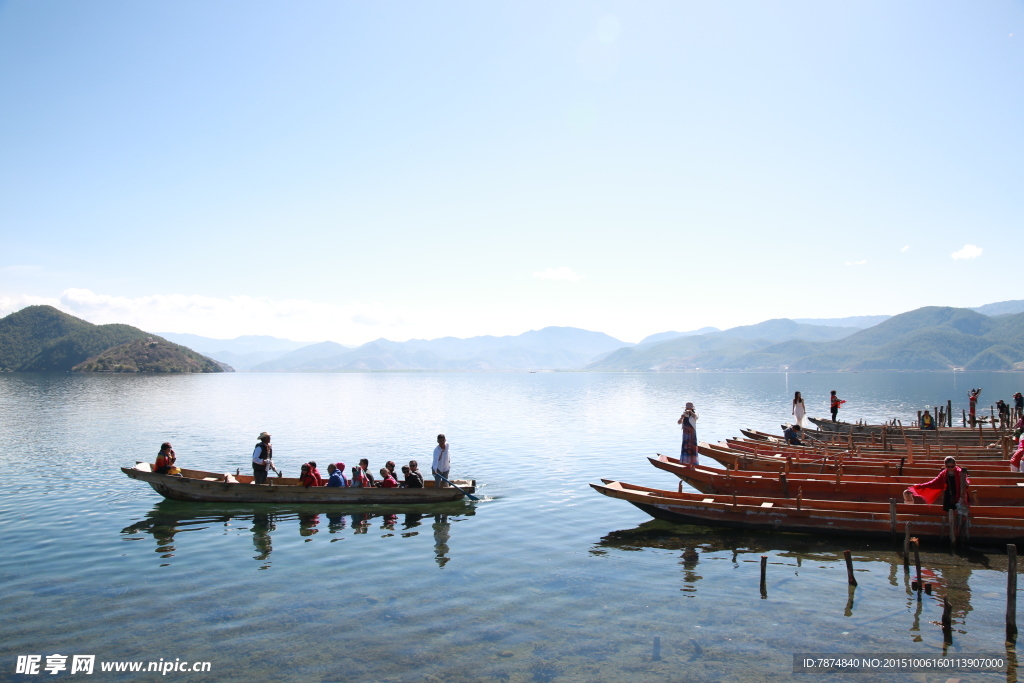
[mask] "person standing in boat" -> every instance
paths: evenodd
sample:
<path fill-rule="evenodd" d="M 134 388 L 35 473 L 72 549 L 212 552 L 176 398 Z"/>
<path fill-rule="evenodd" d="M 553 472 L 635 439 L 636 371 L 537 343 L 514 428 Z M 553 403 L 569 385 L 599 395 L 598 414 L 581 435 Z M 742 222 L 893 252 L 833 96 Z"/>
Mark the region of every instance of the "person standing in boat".
<path fill-rule="evenodd" d="M 802 428 L 806 426 L 805 423 L 806 408 L 800 392 L 796 390 L 792 405 L 792 413 L 795 418 L 795 425 Z"/>
<path fill-rule="evenodd" d="M 433 450 L 432 471 L 435 481 L 435 487 L 439 488 L 445 486 L 444 479 L 449 479 L 450 467 L 450 443 L 447 442 L 444 434 L 437 434 L 437 445 Z"/>
<path fill-rule="evenodd" d="M 971 427 L 976 426 L 976 411 L 978 398 L 983 388 L 969 389 L 969 422 Z"/>
<path fill-rule="evenodd" d="M 838 420 L 838 412 L 840 408 L 846 401 L 838 398 L 836 390 L 831 390 L 830 395 L 830 409 L 832 421 L 837 422 Z"/>
<path fill-rule="evenodd" d="M 692 402 L 687 402 L 684 408 L 684 412 L 676 423 L 682 426 L 682 444 L 681 449 L 680 462 L 685 465 L 696 465 L 698 461 L 698 445 L 696 431 L 696 423 L 699 416 L 696 412 Z"/>
<path fill-rule="evenodd" d="M 259 436 L 259 440 L 255 447 L 252 458 L 252 466 L 254 479 L 254 483 L 258 485 L 266 483 L 267 475 L 269 470 L 277 471 L 272 462 L 272 456 L 271 435 L 266 432 L 262 432 Z"/>
<path fill-rule="evenodd" d="M 966 515 L 969 508 L 968 488 L 970 483 L 967 470 L 956 465 L 955 457 L 949 456 L 944 459 L 944 469 L 932 480 L 921 484 L 908 486 L 907 491 L 915 496 L 922 497 L 928 504 L 936 504 L 941 496 L 943 509 L 947 514 L 951 528 L 956 528 L 957 514 Z"/>

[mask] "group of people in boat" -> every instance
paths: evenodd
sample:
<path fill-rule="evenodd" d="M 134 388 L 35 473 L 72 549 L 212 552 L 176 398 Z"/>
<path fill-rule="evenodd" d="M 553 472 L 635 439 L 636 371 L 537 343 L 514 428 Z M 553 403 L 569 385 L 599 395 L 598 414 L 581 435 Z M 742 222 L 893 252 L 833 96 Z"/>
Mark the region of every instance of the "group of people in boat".
<path fill-rule="evenodd" d="M 424 481 L 416 460 L 412 460 L 401 468 L 401 481 L 396 470 L 395 461 L 387 461 L 385 467 L 379 470 L 379 480 L 370 473 L 368 459 L 364 458 L 359 461 L 359 465 L 351 467 L 351 477 L 345 477 L 345 464 L 341 462 L 328 464 L 328 478 L 324 479 L 317 468 L 317 462 L 311 461 L 302 465 L 299 479 L 302 486 L 307 488 L 323 486 L 328 487 L 366 487 L 389 488 L 424 488 Z"/>
<path fill-rule="evenodd" d="M 368 459 L 364 458 L 351 468 L 350 476 L 346 477 L 345 463 L 340 462 L 332 463 L 327 466 L 328 477 L 324 478 L 320 472 L 315 461 L 310 461 L 301 465 L 299 479 L 302 486 L 350 487 L 409 488 L 424 488 L 424 479 L 416 460 L 411 460 L 397 472 L 395 462 L 390 460 L 378 472 L 379 478 L 370 472 Z M 277 473 L 279 478 L 283 476 L 274 464 L 270 433 L 262 432 L 259 436 L 252 455 L 253 484 L 266 484 L 269 471 Z M 448 480 L 450 469 L 450 444 L 443 433 L 437 436 L 437 445 L 434 449 L 431 471 L 437 488 L 451 484 Z M 181 477 L 181 471 L 176 464 L 176 456 L 170 442 L 163 442 L 153 468 L 153 472 Z M 221 480 L 230 483 L 237 483 L 236 477 L 226 473 Z"/>

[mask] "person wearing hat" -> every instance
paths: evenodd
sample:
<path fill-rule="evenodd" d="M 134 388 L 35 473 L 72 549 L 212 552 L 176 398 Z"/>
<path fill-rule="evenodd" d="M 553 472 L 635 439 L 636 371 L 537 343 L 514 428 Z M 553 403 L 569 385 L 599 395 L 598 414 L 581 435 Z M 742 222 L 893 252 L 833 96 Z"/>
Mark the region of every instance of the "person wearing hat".
<path fill-rule="evenodd" d="M 698 461 L 698 443 L 696 433 L 696 423 L 698 416 L 692 402 L 686 402 L 684 412 L 676 423 L 682 426 L 682 445 L 681 449 L 680 462 L 685 465 L 696 465 Z"/>
<path fill-rule="evenodd" d="M 259 436 L 259 440 L 255 447 L 252 458 L 252 465 L 254 480 L 254 484 L 266 484 L 268 470 L 272 470 L 277 471 L 272 462 L 272 456 L 271 435 L 266 432 L 262 432 Z"/>

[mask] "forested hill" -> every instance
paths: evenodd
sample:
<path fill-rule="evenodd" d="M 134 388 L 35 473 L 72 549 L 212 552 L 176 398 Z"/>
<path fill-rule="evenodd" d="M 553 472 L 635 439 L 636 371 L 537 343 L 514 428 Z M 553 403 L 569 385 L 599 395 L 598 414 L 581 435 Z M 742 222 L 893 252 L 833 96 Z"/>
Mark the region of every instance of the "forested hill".
<path fill-rule="evenodd" d="M 27 307 L 0 319 L 0 371 L 47 371 L 70 372 L 77 366 L 114 348 L 155 339 L 167 344 L 166 340 L 129 325 L 119 324 L 96 325 L 62 312 L 50 306 L 41 305 Z M 151 371 L 185 372 L 221 372 L 226 368 L 207 359 L 212 365 L 198 361 L 195 352 L 173 344 L 173 349 L 162 349 L 161 368 Z M 138 371 L 139 363 L 124 363 L 132 353 L 131 348 L 118 355 L 122 362 L 119 371 L 128 372 Z M 151 347 L 139 343 L 135 348 L 144 352 Z M 141 366 L 147 362 L 140 357 Z"/>

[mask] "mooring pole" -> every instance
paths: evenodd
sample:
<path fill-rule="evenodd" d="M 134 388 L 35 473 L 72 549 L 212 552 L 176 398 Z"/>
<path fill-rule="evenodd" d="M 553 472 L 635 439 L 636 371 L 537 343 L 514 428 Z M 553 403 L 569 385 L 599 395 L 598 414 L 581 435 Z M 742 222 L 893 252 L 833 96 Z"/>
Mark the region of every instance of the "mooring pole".
<path fill-rule="evenodd" d="M 851 553 L 848 549 L 843 551 L 846 564 L 848 576 L 848 582 L 850 586 L 857 587 L 857 582 L 855 578 L 854 573 Z"/>
<path fill-rule="evenodd" d="M 1007 550 L 1008 558 L 1007 581 L 1006 635 L 1007 642 L 1015 642 L 1017 637 L 1016 612 L 1017 568 L 1017 549 L 1015 544 L 1007 544 Z"/>

